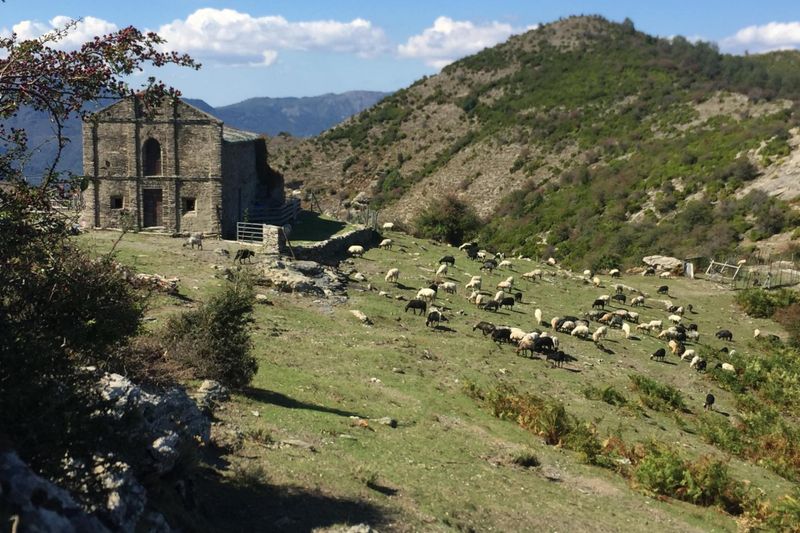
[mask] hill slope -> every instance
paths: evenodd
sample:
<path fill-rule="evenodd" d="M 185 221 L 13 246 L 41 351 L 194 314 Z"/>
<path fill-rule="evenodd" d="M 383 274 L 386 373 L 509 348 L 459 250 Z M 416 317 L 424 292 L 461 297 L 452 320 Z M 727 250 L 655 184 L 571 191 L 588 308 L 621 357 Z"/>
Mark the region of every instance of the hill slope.
<path fill-rule="evenodd" d="M 643 253 L 728 254 L 747 237 L 756 240 L 795 227 L 796 215 L 783 203 L 758 192 L 746 197 L 736 196 L 746 182 L 779 164 L 796 147 L 800 85 L 800 52 L 785 52 L 745 57 L 723 55 L 707 43 L 692 44 L 680 37 L 669 41 L 637 32 L 629 21 L 617 25 L 599 17 L 571 17 L 536 29 L 446 67 L 439 75 L 423 79 L 319 137 L 302 143 L 277 141 L 271 146 L 274 161 L 290 182 L 303 183 L 331 210 L 343 210 L 358 192 L 366 191 L 385 219 L 410 222 L 432 197 L 453 193 L 472 204 L 487 221 L 482 237 L 488 244 L 528 254 L 555 252 L 568 261 L 587 261 L 595 267 L 637 260 Z M 781 189 L 784 200 L 800 195 L 800 185 Z M 674 232 L 673 218 L 686 222 Z"/>

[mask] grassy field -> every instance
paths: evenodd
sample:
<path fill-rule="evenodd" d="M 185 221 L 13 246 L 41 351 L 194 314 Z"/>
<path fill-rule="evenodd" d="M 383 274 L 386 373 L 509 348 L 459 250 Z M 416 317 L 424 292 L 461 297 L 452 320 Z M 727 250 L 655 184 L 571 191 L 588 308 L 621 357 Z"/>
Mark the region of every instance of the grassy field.
<path fill-rule="evenodd" d="M 626 340 L 618 330 L 611 331 L 603 352 L 591 342 L 558 335 L 571 360 L 559 369 L 542 360 L 517 357 L 510 346 L 498 347 L 471 326 L 479 320 L 534 329 L 533 309 L 541 308 L 546 318 L 586 312 L 597 295 L 614 292 L 606 275 L 600 289 L 556 274 L 535 282 L 523 281 L 521 273 L 544 266 L 515 259 L 512 269 L 483 275 L 485 289 L 512 274 L 524 303 L 496 313 L 482 311 L 466 301 L 463 286 L 478 269 L 462 252 L 393 232 L 394 250 L 371 249 L 353 264 L 372 284 L 351 282 L 345 302 L 278 293 L 263 288 L 272 305 L 257 305 L 253 335 L 260 369 L 250 388 L 237 394 L 217 415 L 220 428 L 241 431 L 245 437 L 242 449 L 207 462 L 198 484 L 199 512 L 183 517 L 193 529 L 240 531 L 308 531 L 343 524 L 367 523 L 382 531 L 736 531 L 737 520 L 722 511 L 665 498 L 653 498 L 612 470 L 584 464 L 575 452 L 545 444 L 543 439 L 492 413 L 465 393 L 465 383 L 490 390 L 500 384 L 562 401 L 568 412 L 595 425 L 601 438 L 613 434 L 632 442 L 654 439 L 692 458 L 708 455 L 727 460 L 733 474 L 773 499 L 790 492 L 794 484 L 764 468 L 729 456 L 704 442 L 695 429 L 706 393 L 713 392 L 717 399 L 715 417 L 736 418 L 736 406 L 730 394 L 674 356 L 659 364 L 647 356 L 664 343 L 646 335 Z M 204 251 L 181 248 L 179 239 L 130 233 L 116 246 L 118 259 L 142 272 L 181 277 L 181 298 L 157 297 L 150 303 L 148 328 L 156 332 L 164 315 L 198 303 L 223 285 L 215 265 L 231 267 L 231 262 L 212 251 L 216 246 L 235 251 L 236 243 L 206 241 Z M 643 320 L 665 319 L 668 314 L 655 294 L 657 285 L 669 284 L 671 300 L 680 305 L 692 303 L 697 314 L 687 314 L 685 321 L 698 323 L 701 342 L 716 349 L 724 345 L 712 335 L 723 326 L 733 332 L 731 347 L 743 353 L 753 349 L 753 328 L 784 335 L 774 322 L 747 318 L 734 304 L 731 290 L 703 280 L 664 280 L 624 275 L 620 281 L 652 295 L 640 312 Z M 447 276 L 459 285 L 459 294 L 439 298 L 450 320 L 437 329 L 425 328 L 425 318 L 404 313 L 396 294 L 410 298 L 432 279 L 439 256 L 456 255 L 456 265 Z M 689 412 L 661 412 L 642 407 L 630 385 L 632 374 L 642 374 L 681 390 Z M 629 408 L 587 399 L 585 387 L 613 387 L 628 399 Z M 79 237 L 81 245 L 97 254 L 107 252 L 119 233 L 95 232 Z M 402 270 L 398 287 L 385 283 L 382 277 L 391 266 Z M 349 312 L 355 308 L 365 313 L 374 324 L 365 327 Z M 535 456 L 539 466 L 519 466 L 520 459 Z M 396 429 L 378 422 L 383 416 L 398 420 Z M 391 297 L 379 296 L 378 290 L 388 291 Z"/>

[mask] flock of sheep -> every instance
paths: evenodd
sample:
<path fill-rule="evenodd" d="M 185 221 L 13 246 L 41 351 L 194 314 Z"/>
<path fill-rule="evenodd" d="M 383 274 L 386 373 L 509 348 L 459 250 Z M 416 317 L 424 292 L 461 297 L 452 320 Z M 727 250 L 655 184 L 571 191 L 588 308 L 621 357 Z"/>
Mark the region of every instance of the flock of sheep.
<path fill-rule="evenodd" d="M 655 300 L 659 304 L 647 305 L 648 294 L 636 288 L 616 282 L 612 284 L 613 294 L 603 294 L 594 299 L 590 310 L 544 320 L 542 309 L 534 309 L 535 325 L 529 332 L 514 326 L 496 325 L 487 319 L 473 324 L 473 331 L 479 330 L 499 346 L 506 344 L 515 345 L 517 355 L 533 357 L 537 353 L 559 366 L 570 358 L 562 350 L 557 334 L 562 334 L 594 343 L 602 352 L 613 353 L 602 344 L 613 330 L 618 330 L 620 339 L 638 340 L 633 333 L 650 335 L 666 344 L 649 355 L 650 360 L 664 361 L 668 355 L 678 357 L 699 372 L 707 370 L 708 363 L 695 348 L 686 347 L 689 343 L 698 344 L 700 337 L 697 324 L 687 316 L 697 314 L 692 304 L 676 305 L 667 300 Z M 445 277 L 455 264 L 456 258 L 448 254 L 439 260 L 433 279 L 425 286 L 418 290 L 414 298 L 407 301 L 404 311 L 426 316 L 426 327 L 436 327 L 447 320 L 447 307 L 435 305 L 441 291 L 451 294 L 457 294 L 457 283 Z M 480 309 L 491 313 L 503 308 L 511 310 L 523 300 L 523 291 L 517 288 L 515 277 L 510 275 L 492 287 L 485 287 L 483 275 L 472 275 L 464 285 L 466 300 Z M 580 276 L 560 267 L 554 259 L 550 257 L 542 267 L 525 272 L 521 276 L 527 287 L 560 275 L 599 288 L 604 284 L 594 272 L 587 270 Z M 465 252 L 466 258 L 481 262 L 480 270 L 491 272 L 497 269 L 513 269 L 513 263 L 501 253 L 494 254 L 478 249 L 476 243 L 466 243 L 458 249 Z M 641 312 L 643 308 L 655 311 L 663 304 L 664 317 L 644 321 Z M 393 267 L 387 271 L 384 278 L 387 283 L 398 284 L 401 274 L 400 268 Z M 673 274 L 649 267 L 642 272 L 643 276 L 658 276 L 664 280 Z M 715 332 L 715 338 L 728 342 L 733 342 L 733 334 L 725 328 Z M 717 362 L 715 367 L 727 372 L 736 372 L 736 368 L 728 362 Z M 359 256 L 365 252 L 362 246 L 354 246 L 349 250 L 351 255 Z M 668 285 L 661 285 L 655 293 L 670 297 Z M 393 242 L 389 237 L 380 243 L 380 248 L 391 250 Z M 607 274 L 614 280 L 623 276 L 619 269 L 612 269 Z M 529 258 L 520 257 L 516 260 L 531 262 Z M 720 351 L 729 352 L 727 346 Z"/>

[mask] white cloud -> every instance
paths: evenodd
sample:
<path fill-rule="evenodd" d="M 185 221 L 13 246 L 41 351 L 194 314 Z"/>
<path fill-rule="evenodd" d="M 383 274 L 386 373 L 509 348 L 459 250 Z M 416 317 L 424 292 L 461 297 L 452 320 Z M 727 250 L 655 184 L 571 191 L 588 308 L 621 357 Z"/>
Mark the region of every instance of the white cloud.
<path fill-rule="evenodd" d="M 201 8 L 182 20 L 177 20 L 161 26 L 156 32 L 167 40 L 169 49 L 188 53 L 202 60 L 207 59 L 228 64 L 269 65 L 276 61 L 279 50 L 319 50 L 355 54 L 364 57 L 377 55 L 386 49 L 386 37 L 382 29 L 373 26 L 371 22 L 360 18 L 347 22 L 324 20 L 290 22 L 280 16 L 270 16 L 256 17 L 230 9 Z"/>
<path fill-rule="evenodd" d="M 98 36 L 113 32 L 119 29 L 116 24 L 96 17 L 87 16 L 81 19 L 66 37 L 52 47 L 60 49 L 75 49 L 84 43 Z M 24 20 L 14 25 L 10 30 L 3 28 L 0 34 L 7 35 L 11 32 L 16 33 L 21 40 L 35 39 L 56 29 L 63 29 L 73 18 L 59 15 L 45 23 L 33 20 Z"/>
<path fill-rule="evenodd" d="M 457 21 L 445 16 L 440 16 L 434 22 L 433 26 L 425 29 L 421 34 L 411 36 L 406 43 L 398 46 L 398 54 L 403 57 L 424 59 L 425 63 L 436 68 L 441 68 L 461 57 L 474 53 L 503 41 L 513 34 L 523 30 L 514 29 L 511 25 L 495 21 L 482 25 L 477 25 L 470 21 Z"/>
<path fill-rule="evenodd" d="M 765 52 L 774 50 L 789 49 L 800 47 L 800 22 L 772 22 L 762 25 L 753 25 L 741 29 L 733 35 L 720 41 L 720 45 L 724 51 L 733 52 L 742 52 L 746 50 L 753 52 Z"/>

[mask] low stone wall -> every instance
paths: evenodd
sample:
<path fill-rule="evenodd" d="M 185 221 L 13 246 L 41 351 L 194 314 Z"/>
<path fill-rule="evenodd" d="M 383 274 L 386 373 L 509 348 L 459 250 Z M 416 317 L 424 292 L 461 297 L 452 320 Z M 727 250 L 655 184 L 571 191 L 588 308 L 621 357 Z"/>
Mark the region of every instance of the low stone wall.
<path fill-rule="evenodd" d="M 291 251 L 287 249 L 282 250 L 282 254 L 291 256 L 292 251 L 296 259 L 314 261 L 322 264 L 335 265 L 342 259 L 349 257 L 348 248 L 353 245 L 361 245 L 367 248 L 378 243 L 381 237 L 379 233 L 371 228 L 364 228 L 351 231 L 344 234 L 335 236 L 330 239 L 311 244 L 291 245 Z"/>

